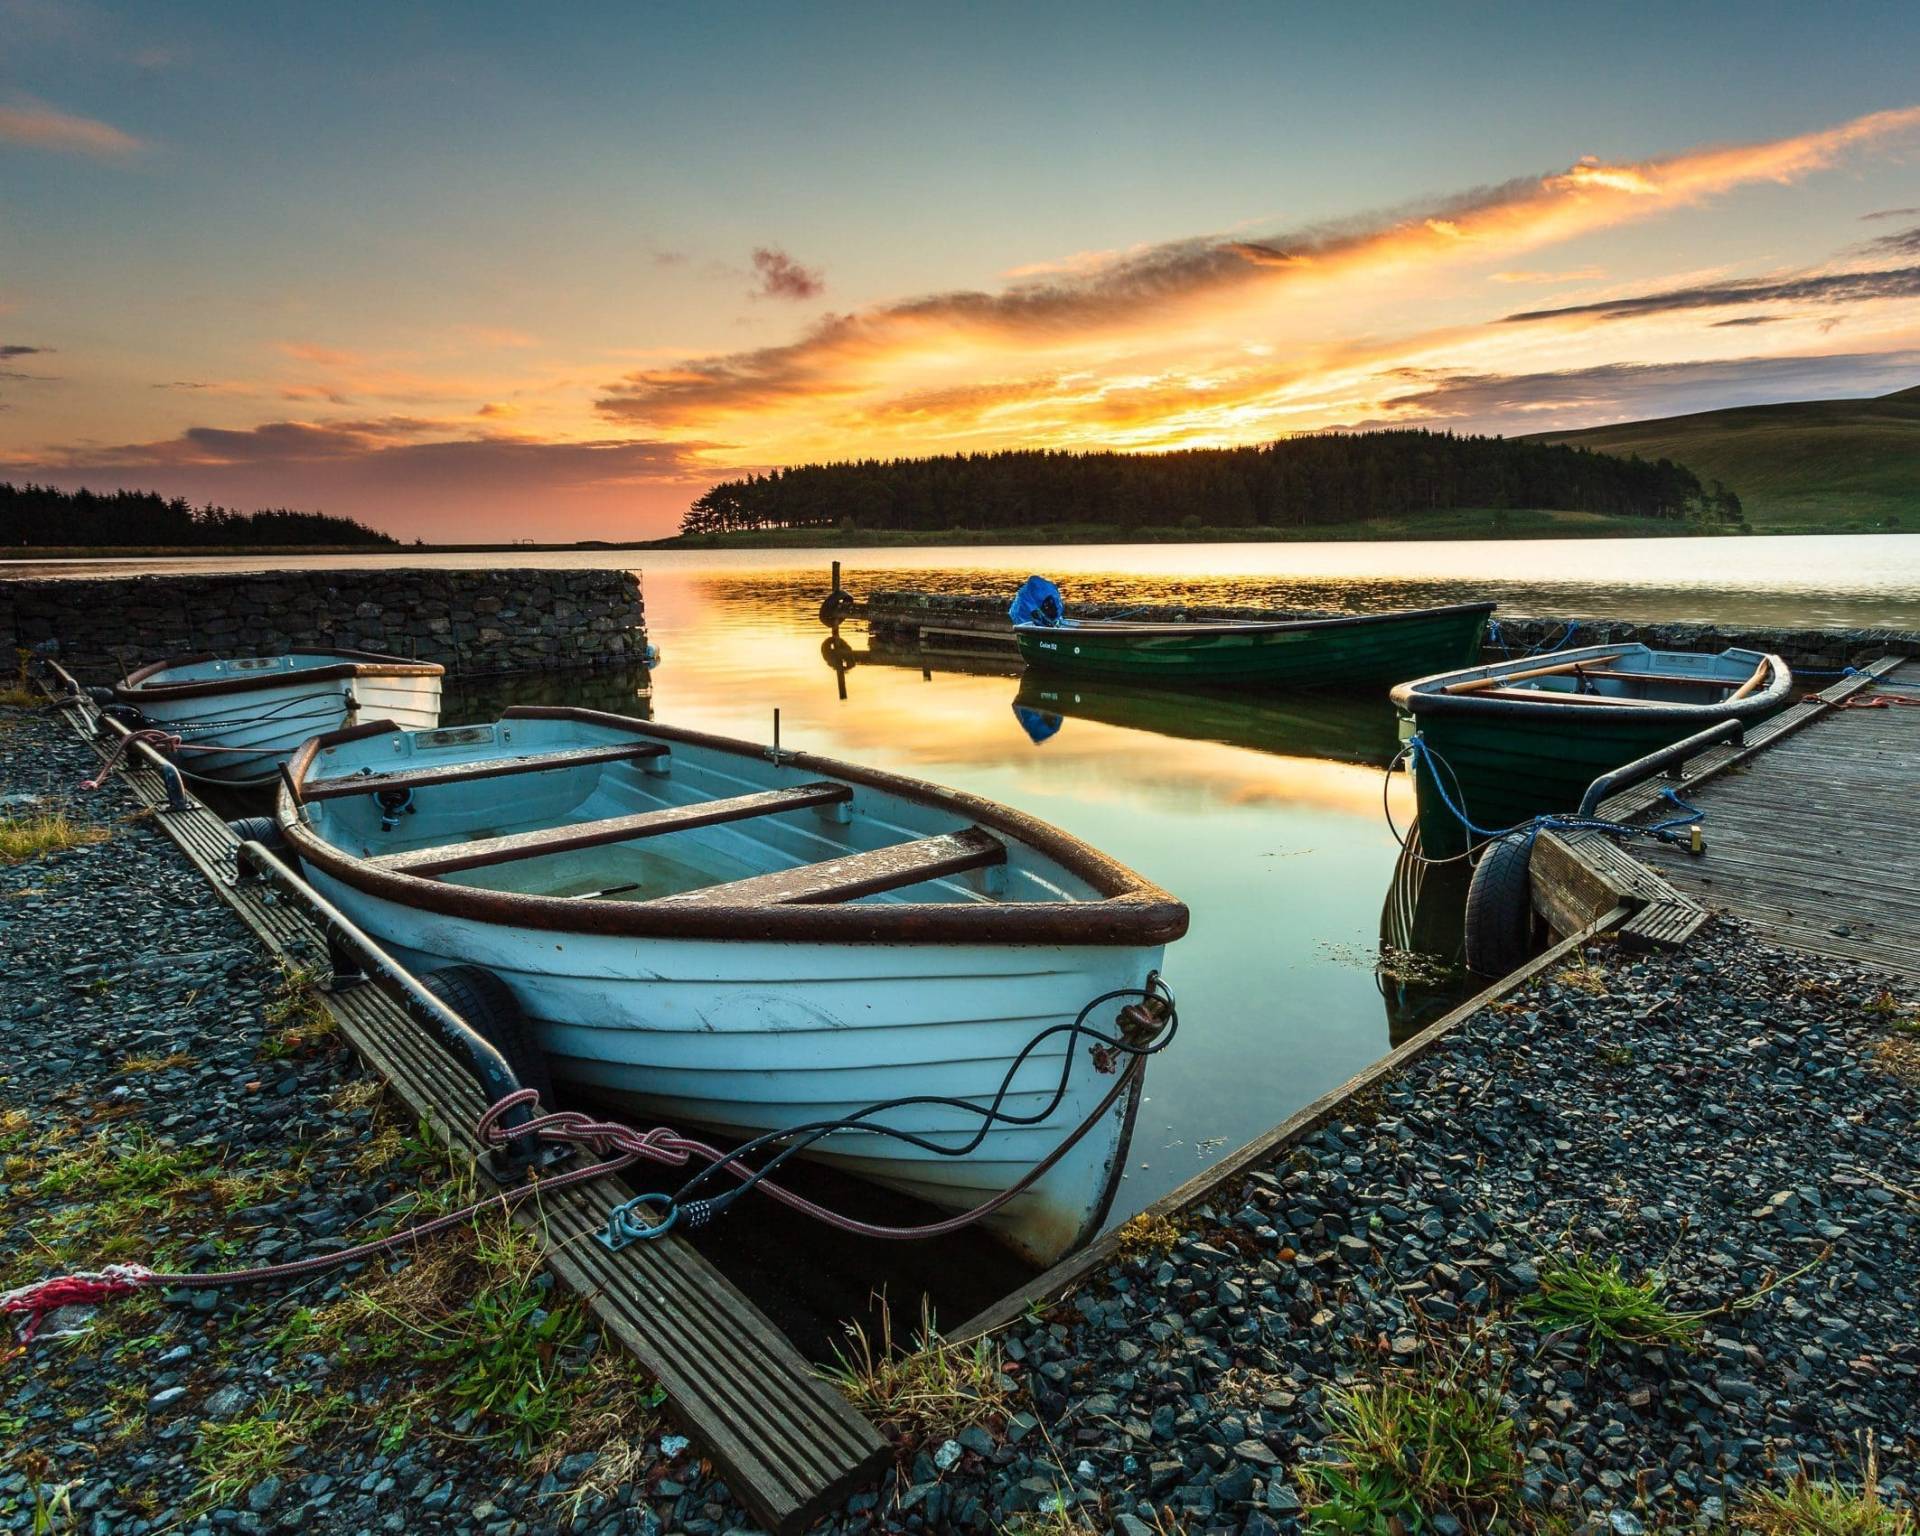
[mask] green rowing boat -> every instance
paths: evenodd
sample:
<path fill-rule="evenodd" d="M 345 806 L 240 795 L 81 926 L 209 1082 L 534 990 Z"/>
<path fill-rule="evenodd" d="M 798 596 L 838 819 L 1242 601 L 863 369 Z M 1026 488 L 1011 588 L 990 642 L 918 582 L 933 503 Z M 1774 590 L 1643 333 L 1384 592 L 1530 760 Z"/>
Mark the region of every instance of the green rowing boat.
<path fill-rule="evenodd" d="M 1488 602 L 1371 614 L 1250 621 L 1142 622 L 1098 619 L 1014 623 L 1018 647 L 1027 666 L 1048 671 L 1130 679 L 1146 683 L 1193 682 L 1242 687 L 1386 684 L 1423 668 L 1463 665 L 1477 658 L 1486 621 L 1495 604 Z"/>
<path fill-rule="evenodd" d="M 1546 813 L 1574 811 L 1594 778 L 1725 719 L 1759 722 L 1788 703 L 1792 687 L 1791 671 L 1780 657 L 1742 648 L 1711 654 L 1652 650 L 1640 644 L 1609 644 L 1479 666 L 1402 683 L 1392 690 L 1393 703 L 1426 746 L 1414 766 L 1421 840 L 1428 856 L 1445 858 L 1467 846 L 1466 832 L 1439 792 L 1441 776 L 1453 801 L 1480 828 L 1495 832 Z"/>

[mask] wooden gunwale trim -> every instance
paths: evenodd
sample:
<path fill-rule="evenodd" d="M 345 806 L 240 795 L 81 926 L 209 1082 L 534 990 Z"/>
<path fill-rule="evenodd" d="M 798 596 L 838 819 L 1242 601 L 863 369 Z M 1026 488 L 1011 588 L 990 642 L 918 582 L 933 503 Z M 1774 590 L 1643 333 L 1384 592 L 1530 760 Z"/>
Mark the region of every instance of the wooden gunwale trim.
<path fill-rule="evenodd" d="M 588 822 L 570 824 L 455 845 L 420 848 L 369 859 L 376 867 L 422 876 L 432 876 L 523 859 L 636 840 L 759 817 L 843 803 L 852 797 L 847 785 L 824 783 L 656 810 Z"/>
<path fill-rule="evenodd" d="M 1493 612 L 1498 603 L 1487 601 L 1351 615 L 1331 615 L 1273 620 L 1166 620 L 1141 622 L 1094 618 L 1056 626 L 1028 624 L 1012 624 L 1015 635 L 1054 634 L 1071 631 L 1128 637 L 1232 635 L 1258 635 L 1327 628 L 1364 626 L 1425 618 Z"/>
<path fill-rule="evenodd" d="M 280 654 L 335 656 L 343 659 L 338 665 L 281 673 L 244 673 L 228 678 L 149 684 L 145 680 L 170 668 L 224 659 L 218 652 L 200 652 L 169 657 L 137 669 L 113 685 L 115 701 L 133 704 L 254 691 L 281 686 L 293 681 L 333 681 L 363 677 L 421 677 L 444 676 L 444 666 L 380 653 L 316 647 L 292 647 Z"/>
<path fill-rule="evenodd" d="M 1354 1097 L 1390 1077 L 1435 1047 L 1478 1012 L 1550 969 L 1594 937 L 1625 922 L 1633 913 L 1622 903 L 1461 1004 L 1373 1064 L 1147 1207 L 1139 1215 L 1174 1220 L 1224 1186 L 1271 1161 L 1281 1149 L 1313 1132 L 1337 1116 Z M 1062 1290 L 1083 1281 L 1117 1257 L 1123 1228 L 1114 1228 L 970 1319 L 951 1337 L 963 1343 L 1017 1322 L 1033 1303 L 1057 1296 Z"/>
<path fill-rule="evenodd" d="M 1418 722 L 1422 715 L 1499 719 L 1540 718 L 1572 697 L 1542 690 L 1538 698 L 1517 699 L 1485 696 L 1485 691 L 1448 691 L 1470 681 L 1488 690 L 1522 674 L 1499 670 L 1514 663 L 1492 663 L 1461 670 L 1482 675 L 1463 679 L 1456 670 L 1396 684 L 1389 695 L 1395 708 Z M 1768 686 L 1737 700 L 1727 699 L 1714 704 L 1671 701 L 1637 701 L 1630 707 L 1618 707 L 1614 716 L 1589 715 L 1597 723 L 1650 722 L 1667 715 L 1679 721 L 1710 722 L 1717 719 L 1757 720 L 1789 698 L 1794 685 L 1791 670 L 1779 655 L 1766 652 L 1760 665 L 1772 669 Z M 1647 648 L 1636 641 L 1586 647 L 1565 656 L 1564 671 L 1614 658 Z M 1619 671 L 1607 675 L 1629 680 L 1637 674 Z M 1604 706 L 1621 706 L 1621 700 L 1601 700 Z M 1728 679 L 1725 686 L 1734 688 L 1738 679 Z"/>
<path fill-rule="evenodd" d="M 1075 837 L 1023 812 L 963 791 L 944 789 L 908 777 L 802 752 L 781 752 L 780 763 L 940 809 L 1032 848 L 1103 893 L 1100 900 L 1082 902 L 814 904 L 716 906 L 543 897 L 447 883 L 379 869 L 332 846 L 300 821 L 297 795 L 320 749 L 399 729 L 385 721 L 309 739 L 293 754 L 276 806 L 276 821 L 297 856 L 337 880 L 376 898 L 465 920 L 554 931 L 614 936 L 827 943 L 1157 946 L 1183 937 L 1190 917 L 1185 906 L 1164 889 Z M 514 706 L 501 718 L 576 720 L 655 740 L 701 747 L 736 757 L 766 759 L 769 749 L 699 731 L 568 706 Z"/>
<path fill-rule="evenodd" d="M 389 788 L 414 788 L 518 775 L 657 758 L 668 753 L 665 745 L 576 749 L 566 752 L 480 760 L 383 772 L 300 780 L 302 801 L 308 803 L 372 793 Z"/>

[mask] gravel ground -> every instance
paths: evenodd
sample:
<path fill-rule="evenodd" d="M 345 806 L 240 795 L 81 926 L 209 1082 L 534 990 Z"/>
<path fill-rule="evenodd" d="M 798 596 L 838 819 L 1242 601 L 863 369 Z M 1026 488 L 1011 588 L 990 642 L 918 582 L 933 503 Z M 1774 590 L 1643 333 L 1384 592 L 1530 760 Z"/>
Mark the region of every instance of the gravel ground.
<path fill-rule="evenodd" d="M 357 1267 L 291 1288 L 153 1296 L 53 1314 L 30 1349 L 0 1363 L 0 1531 L 34 1531 L 37 1509 L 58 1531 L 528 1532 L 572 1524 L 579 1531 L 718 1532 L 749 1524 L 676 1438 L 663 1451 L 649 1386 L 618 1348 L 600 1350 L 578 1305 L 549 1295 L 528 1249 L 493 1224 L 436 1246 L 418 1261 Z M 0 870 L 0 1208 L 0 1288 L 109 1259 L 202 1270 L 282 1261 L 379 1233 L 420 1203 L 431 1212 L 460 1202 L 461 1184 L 315 1018 L 272 960 L 118 782 L 91 796 L 73 792 L 93 759 L 57 715 L 0 712 L 0 814 L 62 809 L 104 833 L 104 840 Z M 563 1421 L 485 1412 L 478 1395 L 502 1377 L 461 1371 L 543 1328 L 529 1371 L 544 1374 Z"/>
<path fill-rule="evenodd" d="M 1722 1521 L 1748 1491 L 1806 1472 L 1856 1482 L 1866 1436 L 1876 1439 L 1883 1495 L 1911 1499 L 1919 1441 L 1920 1053 L 1879 977 L 1767 948 L 1733 922 L 1719 919 L 1680 955 L 1628 955 L 1607 944 L 1475 1019 L 1330 1126 L 1163 1231 L 1141 1229 L 1133 1254 L 999 1338 L 1002 1401 L 964 1431 L 902 1438 L 898 1470 L 824 1523 L 827 1530 L 1268 1533 L 1301 1529 L 1342 1391 L 1450 1379 L 1491 1395 L 1519 1450 L 1510 1521 L 1617 1535 Z M 339 1331 L 342 1309 L 443 1331 L 473 1300 L 423 1262 L 278 1293 L 107 1309 L 80 1337 L 40 1344 L 0 1382 L 0 1529 L 30 1530 L 35 1495 L 66 1484 L 76 1529 L 540 1530 L 560 1527 L 579 1492 L 582 1530 L 724 1532 L 752 1522 L 679 1441 L 633 1434 L 647 1399 L 584 1334 L 561 1333 L 550 1372 L 599 1435 L 514 1441 L 448 1385 L 458 1362 L 380 1357 L 381 1328 Z M 378 1228 L 437 1176 L 431 1153 L 401 1145 L 389 1111 L 360 1091 L 350 1054 L 324 1038 L 276 1056 L 268 1010 L 283 981 L 165 840 L 103 794 L 87 811 L 110 822 L 109 842 L 0 871 L 6 926 L 0 988 L 9 1023 L 0 1109 L 31 1113 L 0 1125 L 8 1225 L 0 1286 L 45 1269 L 64 1212 L 98 1208 L 47 1172 L 88 1139 L 185 1150 L 192 1165 L 257 1183 L 216 1197 L 201 1179 L 121 1196 L 122 1241 L 200 1266 L 298 1254 Z M 1692 1337 L 1669 1346 L 1590 1345 L 1527 1310 L 1556 1265 L 1576 1253 L 1665 1276 L 1667 1304 L 1692 1318 Z M 295 1425 L 284 1467 L 211 1498 L 222 1426 L 276 1416 Z M 0 792 L 46 791 L 21 765 L 51 758 L 68 784 L 83 760 L 63 725 L 29 717 L 4 736 Z M 501 1289 L 484 1252 L 461 1251 L 448 1264 Z M 424 1271 L 436 1310 L 413 1311 L 406 1278 Z M 1430 1528 L 1454 1536 L 1475 1522 L 1442 1513 Z M 128 1236 L 126 1198 L 154 1201 Z"/>

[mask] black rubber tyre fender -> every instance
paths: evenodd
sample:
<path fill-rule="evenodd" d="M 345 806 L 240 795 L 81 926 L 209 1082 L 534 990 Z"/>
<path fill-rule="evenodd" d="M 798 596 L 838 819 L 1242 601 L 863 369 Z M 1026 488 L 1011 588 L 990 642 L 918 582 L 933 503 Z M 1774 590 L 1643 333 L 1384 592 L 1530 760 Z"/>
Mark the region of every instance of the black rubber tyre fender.
<path fill-rule="evenodd" d="M 1487 845 L 1475 866 L 1466 897 L 1464 933 L 1465 960 L 1470 972 L 1487 977 L 1502 977 L 1526 963 L 1533 954 L 1535 929 L 1529 869 L 1533 840 L 1528 833 L 1514 833 Z"/>
<path fill-rule="evenodd" d="M 543 1053 L 535 1042 L 530 1024 L 511 990 L 495 972 L 474 964 L 456 964 L 434 970 L 421 978 L 423 988 L 461 1017 L 478 1034 L 501 1053 L 521 1086 L 537 1090 L 544 1112 L 556 1108 L 550 1073 Z"/>
<path fill-rule="evenodd" d="M 284 855 L 287 845 L 275 817 L 262 815 L 231 819 L 226 824 L 231 832 L 243 842 L 256 841 L 277 855 Z"/>

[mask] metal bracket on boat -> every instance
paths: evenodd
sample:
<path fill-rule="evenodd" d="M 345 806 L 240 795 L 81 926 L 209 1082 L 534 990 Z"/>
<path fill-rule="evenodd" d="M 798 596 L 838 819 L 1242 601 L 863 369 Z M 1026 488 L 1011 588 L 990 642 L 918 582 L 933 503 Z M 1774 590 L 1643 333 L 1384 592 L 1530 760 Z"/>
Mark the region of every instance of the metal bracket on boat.
<path fill-rule="evenodd" d="M 1641 783 L 1663 772 L 1674 778 L 1684 778 L 1683 774 L 1676 772 L 1688 759 L 1709 747 L 1723 742 L 1738 744 L 1744 740 L 1744 723 L 1738 719 L 1728 719 L 1716 723 L 1672 744 L 1599 776 L 1590 785 L 1581 800 L 1577 815 L 1591 818 L 1602 803 L 1614 794 Z"/>
<path fill-rule="evenodd" d="M 255 874 L 266 877 L 303 902 L 324 933 L 336 970 L 335 987 L 378 977 L 393 985 L 410 1015 L 433 1030 L 463 1064 L 491 1105 L 523 1087 L 502 1053 L 434 994 L 317 890 L 259 841 L 243 841 L 240 851 Z M 512 1107 L 499 1120 L 509 1139 L 483 1161 L 490 1174 L 501 1184 L 517 1184 L 528 1170 L 560 1160 L 567 1150 L 512 1137 L 513 1130 L 544 1113 L 537 1101 Z"/>
<path fill-rule="evenodd" d="M 777 706 L 773 711 L 773 744 L 766 750 L 765 755 L 774 766 L 779 766 L 786 760 L 797 758 L 798 753 L 790 752 L 783 752 L 780 742 L 781 730 L 781 711 Z"/>

